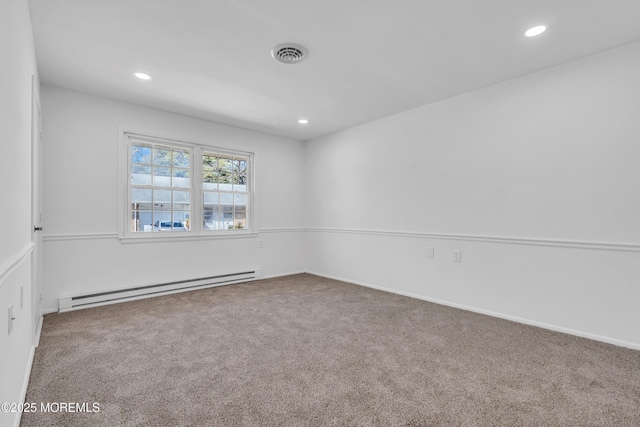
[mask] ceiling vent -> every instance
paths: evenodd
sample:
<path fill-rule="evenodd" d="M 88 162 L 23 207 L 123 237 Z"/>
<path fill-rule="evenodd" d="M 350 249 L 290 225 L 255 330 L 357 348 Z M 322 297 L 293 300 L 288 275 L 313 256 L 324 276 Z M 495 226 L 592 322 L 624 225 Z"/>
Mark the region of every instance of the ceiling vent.
<path fill-rule="evenodd" d="M 276 46 L 271 50 L 271 54 L 274 59 L 282 63 L 287 64 L 295 64 L 301 62 L 308 57 L 308 50 L 304 47 L 300 45 L 292 43 L 284 43 Z"/>

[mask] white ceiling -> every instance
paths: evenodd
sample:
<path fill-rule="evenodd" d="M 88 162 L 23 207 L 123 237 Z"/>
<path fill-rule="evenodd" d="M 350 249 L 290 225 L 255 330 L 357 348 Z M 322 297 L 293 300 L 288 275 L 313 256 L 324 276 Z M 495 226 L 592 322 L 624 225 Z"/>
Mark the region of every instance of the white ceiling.
<path fill-rule="evenodd" d="M 237 0 L 30 0 L 38 65 L 42 83 L 121 100 L 301 140 L 305 140 L 390 115 L 640 39 L 640 0 L 623 0 Z M 271 48 L 286 41 L 305 45 L 310 53 L 307 61 L 294 65 L 279 64 L 270 57 Z M 548 25 L 548 31 L 535 39 L 523 37 L 524 31 L 540 22 Z M 154 78 L 146 83 L 131 76 L 138 69 L 150 73 Z M 303 127 L 296 121 L 304 116 L 311 122 Z"/>

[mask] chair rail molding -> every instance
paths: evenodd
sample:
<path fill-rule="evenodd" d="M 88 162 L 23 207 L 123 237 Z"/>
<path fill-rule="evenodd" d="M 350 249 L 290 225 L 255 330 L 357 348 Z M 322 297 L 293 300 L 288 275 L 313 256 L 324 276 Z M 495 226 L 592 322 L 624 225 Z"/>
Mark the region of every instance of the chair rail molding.
<path fill-rule="evenodd" d="M 640 244 L 616 242 L 578 241 L 558 239 L 553 239 L 498 236 L 444 233 L 415 232 L 339 228 L 310 227 L 305 230 L 309 232 L 330 233 L 357 234 L 412 238 L 446 240 L 457 240 L 509 244 L 559 247 L 632 252 L 640 252 Z"/>
<path fill-rule="evenodd" d="M 19 268 L 32 252 L 35 245 L 31 242 L 21 250 L 12 257 L 0 265 L 0 286 L 2 286 L 5 282 L 11 275 L 15 271 Z"/>

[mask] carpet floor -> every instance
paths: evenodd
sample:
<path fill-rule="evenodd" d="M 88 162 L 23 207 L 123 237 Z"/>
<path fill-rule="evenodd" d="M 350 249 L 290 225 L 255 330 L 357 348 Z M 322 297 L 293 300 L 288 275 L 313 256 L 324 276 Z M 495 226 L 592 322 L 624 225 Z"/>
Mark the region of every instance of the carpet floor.
<path fill-rule="evenodd" d="M 36 352 L 25 402 L 54 404 L 44 410 L 23 414 L 22 426 L 374 426 L 640 426 L 640 352 L 311 275 L 301 274 L 45 316 L 40 344 Z"/>

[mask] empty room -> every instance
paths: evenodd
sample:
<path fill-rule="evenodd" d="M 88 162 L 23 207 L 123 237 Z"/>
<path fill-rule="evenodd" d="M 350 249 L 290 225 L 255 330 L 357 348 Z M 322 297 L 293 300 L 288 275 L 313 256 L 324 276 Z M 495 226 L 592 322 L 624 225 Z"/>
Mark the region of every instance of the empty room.
<path fill-rule="evenodd" d="M 640 426 L 640 2 L 635 0 L 487 1 L 239 0 L 0 0 L 0 180 L 3 184 L 0 249 L 0 426 L 623 426 Z"/>

